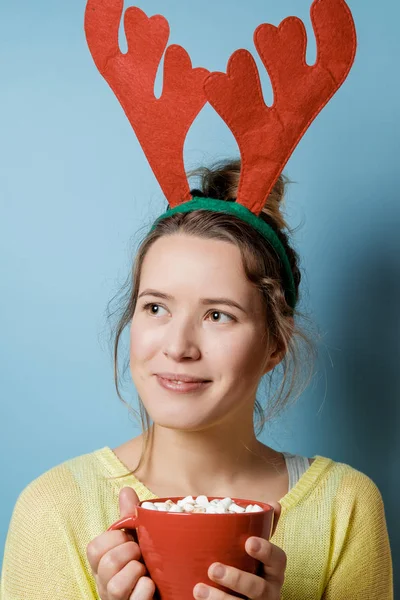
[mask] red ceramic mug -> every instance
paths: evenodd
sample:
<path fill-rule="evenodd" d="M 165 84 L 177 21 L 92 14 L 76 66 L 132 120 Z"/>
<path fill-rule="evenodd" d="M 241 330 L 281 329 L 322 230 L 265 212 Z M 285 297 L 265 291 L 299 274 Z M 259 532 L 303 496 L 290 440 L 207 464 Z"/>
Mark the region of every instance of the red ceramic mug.
<path fill-rule="evenodd" d="M 193 588 L 198 583 L 204 583 L 218 588 L 236 597 L 243 598 L 243 596 L 215 583 L 208 578 L 207 572 L 210 565 L 216 561 L 252 573 L 257 573 L 261 563 L 247 554 L 245 547 L 246 540 L 252 536 L 260 537 L 269 540 L 273 529 L 274 509 L 268 504 L 249 500 L 233 498 L 234 503 L 244 507 L 250 504 L 258 504 L 263 510 L 259 512 L 224 514 L 186 513 L 172 513 L 141 508 L 142 501 L 136 508 L 136 514 L 125 517 L 112 525 L 108 530 L 122 529 L 135 530 L 143 560 L 150 576 L 157 588 L 156 596 L 161 600 L 193 600 Z M 151 502 L 165 502 L 170 498 L 156 498 Z M 169 499 L 176 503 L 183 497 L 174 497 Z M 209 501 L 223 498 L 210 497 Z"/>

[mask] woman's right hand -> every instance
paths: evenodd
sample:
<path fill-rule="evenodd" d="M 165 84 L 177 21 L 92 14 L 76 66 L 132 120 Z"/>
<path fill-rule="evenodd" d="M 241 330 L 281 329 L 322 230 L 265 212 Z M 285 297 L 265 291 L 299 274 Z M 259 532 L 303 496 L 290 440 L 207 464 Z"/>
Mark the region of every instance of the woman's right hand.
<path fill-rule="evenodd" d="M 155 592 L 155 583 L 146 575 L 146 568 L 140 561 L 141 553 L 138 545 L 134 540 L 133 536 L 121 530 L 105 531 L 88 544 L 86 552 L 96 583 L 101 600 L 152 600 Z M 120 492 L 119 498 L 120 516 L 122 518 L 135 512 L 135 506 L 139 503 L 139 499 L 133 488 L 125 487 Z"/>

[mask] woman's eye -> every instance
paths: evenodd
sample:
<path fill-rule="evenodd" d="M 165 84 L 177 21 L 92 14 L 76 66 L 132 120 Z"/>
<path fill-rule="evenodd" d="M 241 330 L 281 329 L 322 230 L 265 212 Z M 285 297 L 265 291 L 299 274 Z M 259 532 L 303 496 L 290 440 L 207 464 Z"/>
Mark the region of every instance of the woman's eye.
<path fill-rule="evenodd" d="M 158 304 L 154 303 L 148 303 L 142 308 L 145 310 L 152 316 L 158 316 L 160 313 L 160 308 L 161 310 L 165 310 L 163 307 Z"/>
<path fill-rule="evenodd" d="M 226 313 L 219 311 L 214 310 L 207 314 L 211 315 L 210 316 L 212 321 L 218 323 L 226 323 L 234 320 L 234 318 Z M 222 320 L 218 317 L 225 317 L 229 320 L 227 321 L 220 321 Z"/>
<path fill-rule="evenodd" d="M 235 320 L 234 318 L 226 313 L 219 311 L 214 310 L 209 312 L 207 316 L 211 317 L 211 320 L 216 323 L 227 323 Z M 155 303 L 149 303 L 144 305 L 143 309 L 151 316 L 163 316 L 162 312 L 167 310 L 159 304 Z"/>

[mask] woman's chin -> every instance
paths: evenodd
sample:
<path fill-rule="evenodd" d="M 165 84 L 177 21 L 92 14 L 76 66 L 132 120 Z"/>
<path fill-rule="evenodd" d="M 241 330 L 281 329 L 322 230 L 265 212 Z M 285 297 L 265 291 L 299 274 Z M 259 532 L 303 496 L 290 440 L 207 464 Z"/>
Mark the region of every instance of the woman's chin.
<path fill-rule="evenodd" d="M 193 409 L 189 415 L 186 411 L 162 411 L 159 410 L 151 412 L 147 409 L 153 422 L 158 426 L 168 429 L 191 432 L 201 430 L 207 427 L 211 424 L 210 414 L 201 414 L 193 415 Z"/>

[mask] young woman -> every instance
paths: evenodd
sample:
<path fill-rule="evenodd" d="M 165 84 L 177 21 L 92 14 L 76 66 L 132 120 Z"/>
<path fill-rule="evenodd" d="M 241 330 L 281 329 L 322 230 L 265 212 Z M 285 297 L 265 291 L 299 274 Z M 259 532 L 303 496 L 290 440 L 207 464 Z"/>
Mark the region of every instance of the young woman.
<path fill-rule="evenodd" d="M 26 487 L 16 503 L 7 538 L 1 587 L 1 600 L 152 600 L 156 588 L 140 560 L 140 548 L 127 533 L 107 530 L 120 517 L 131 513 L 140 499 L 194 495 L 242 497 L 271 503 L 279 519 L 270 541 L 253 537 L 246 541 L 246 551 L 265 565 L 261 576 L 239 571 L 229 565 L 210 564 L 209 578 L 224 585 L 232 595 L 200 581 L 194 588 L 193 597 L 226 600 L 238 593 L 252 600 L 393 600 L 391 555 L 381 494 L 372 480 L 352 467 L 321 456 L 310 458 L 278 452 L 260 442 L 257 437 L 270 414 L 285 405 L 307 363 L 298 356 L 299 340 L 303 339 L 296 310 L 300 280 L 297 256 L 290 245 L 280 207 L 284 192 L 283 167 L 307 128 L 347 77 L 355 56 L 357 38 L 350 10 L 343 0 L 314 0 L 310 11 L 317 42 L 317 59 L 313 67 L 305 64 L 306 32 L 300 20 L 290 16 L 277 28 L 264 23 L 255 32 L 255 46 L 270 76 L 274 95 L 273 107 L 265 105 L 255 62 L 247 50 L 237 50 L 229 60 L 227 73 L 212 73 L 193 66 L 183 47 L 171 45 L 165 51 L 163 93 L 159 99 L 154 97 L 154 79 L 168 40 L 169 24 L 160 15 L 149 18 L 137 7 L 127 8 L 124 21 L 129 51 L 121 53 L 118 43 L 123 0 L 87 0 L 85 26 L 87 40 L 96 65 L 115 92 L 136 133 L 170 206 L 143 240 L 132 273 L 130 292 L 115 334 L 115 371 L 117 380 L 119 339 L 125 328 L 130 327 L 130 371 L 139 396 L 143 434 L 112 450 L 107 446 L 54 467 Z M 183 144 L 190 125 L 208 100 L 233 131 L 243 159 L 204 174 L 201 189 L 190 191 L 184 171 Z M 279 365 L 283 367 L 282 385 L 269 400 L 265 414 L 256 397 L 259 382 Z M 254 412 L 258 418 L 258 429 L 254 428 Z"/>
<path fill-rule="evenodd" d="M 14 510 L 6 544 L 1 590 L 1 600 L 152 600 L 156 588 L 140 559 L 139 547 L 128 533 L 106 529 L 121 516 L 132 513 L 137 501 L 151 498 L 196 495 L 243 497 L 271 503 L 279 519 L 270 542 L 255 537 L 246 542 L 246 551 L 264 564 L 264 575 L 252 575 L 225 565 L 210 564 L 209 577 L 252 600 L 392 600 L 392 564 L 383 503 L 379 490 L 370 478 L 352 467 L 321 456 L 308 458 L 275 451 L 258 440 L 253 420 L 255 410 L 262 426 L 262 409 L 255 397 L 261 378 L 281 363 L 286 382 L 269 411 L 286 404 L 286 393 L 299 376 L 297 350 L 301 333 L 286 299 L 280 261 L 263 236 L 233 215 L 200 210 L 172 215 L 158 222 L 142 243 L 132 270 L 131 290 L 115 334 L 116 374 L 120 334 L 130 326 L 130 371 L 139 396 L 144 433 L 111 450 L 108 446 L 58 465 L 34 481 L 21 493 Z M 277 234 L 289 258 L 297 293 L 300 280 L 298 259 L 283 231 L 286 225 L 280 209 L 286 179 L 280 176 L 260 216 Z M 212 172 L 205 172 L 200 195 L 227 201 L 235 196 L 241 164 L 234 162 Z M 192 596 L 214 600 L 228 600 L 232 596 L 199 581 Z"/>

